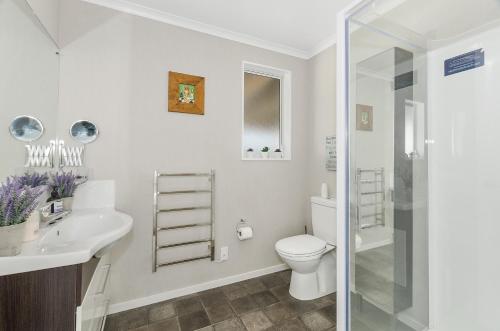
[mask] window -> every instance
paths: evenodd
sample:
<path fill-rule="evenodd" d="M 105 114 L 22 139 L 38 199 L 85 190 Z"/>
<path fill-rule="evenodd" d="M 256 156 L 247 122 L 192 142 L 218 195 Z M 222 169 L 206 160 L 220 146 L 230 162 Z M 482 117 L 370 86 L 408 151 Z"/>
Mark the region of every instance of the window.
<path fill-rule="evenodd" d="M 269 67 L 245 62 L 243 66 L 243 129 L 242 156 L 244 160 L 265 159 L 280 159 L 291 160 L 290 145 L 290 100 L 291 90 L 290 86 L 291 74 L 287 71 Z"/>

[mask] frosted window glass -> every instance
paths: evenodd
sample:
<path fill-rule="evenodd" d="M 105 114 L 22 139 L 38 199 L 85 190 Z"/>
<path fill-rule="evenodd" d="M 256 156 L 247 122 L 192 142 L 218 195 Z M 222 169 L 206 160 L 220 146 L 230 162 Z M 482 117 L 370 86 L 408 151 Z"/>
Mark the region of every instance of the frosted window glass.
<path fill-rule="evenodd" d="M 280 79 L 270 77 L 251 73 L 245 72 L 244 77 L 244 145 L 245 149 L 251 148 L 255 151 L 261 150 L 264 147 L 269 147 L 272 151 L 280 147 L 281 138 L 280 129 L 280 114 L 281 102 Z"/>

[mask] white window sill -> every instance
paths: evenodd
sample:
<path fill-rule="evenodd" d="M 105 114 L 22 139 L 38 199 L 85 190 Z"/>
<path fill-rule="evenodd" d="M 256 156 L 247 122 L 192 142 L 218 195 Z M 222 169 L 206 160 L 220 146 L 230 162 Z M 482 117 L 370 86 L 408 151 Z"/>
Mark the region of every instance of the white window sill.
<path fill-rule="evenodd" d="M 290 156 L 282 155 L 270 155 L 267 157 L 261 155 L 256 153 L 255 155 L 247 155 L 247 153 L 245 153 L 242 157 L 243 162 L 244 161 L 290 161 L 291 157 Z"/>
<path fill-rule="evenodd" d="M 290 160 L 292 159 L 288 158 L 273 159 L 271 158 L 265 159 L 261 158 L 242 158 L 242 161 L 292 161 Z"/>

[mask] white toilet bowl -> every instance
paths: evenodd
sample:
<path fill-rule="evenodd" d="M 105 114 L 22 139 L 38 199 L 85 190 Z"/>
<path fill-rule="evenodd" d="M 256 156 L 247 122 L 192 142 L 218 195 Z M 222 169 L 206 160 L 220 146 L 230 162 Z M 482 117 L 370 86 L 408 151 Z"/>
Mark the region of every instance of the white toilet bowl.
<path fill-rule="evenodd" d="M 309 235 L 299 235 L 279 240 L 274 247 L 285 263 L 289 265 L 292 270 L 292 274 L 289 293 L 295 298 L 301 300 L 312 300 L 334 292 L 336 289 L 336 267 L 334 251 L 335 247 L 316 237 Z"/>

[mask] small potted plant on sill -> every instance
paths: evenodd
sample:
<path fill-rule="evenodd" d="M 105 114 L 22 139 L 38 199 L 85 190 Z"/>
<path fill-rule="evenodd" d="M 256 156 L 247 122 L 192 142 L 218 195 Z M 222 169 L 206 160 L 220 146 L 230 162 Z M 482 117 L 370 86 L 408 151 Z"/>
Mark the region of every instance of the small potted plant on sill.
<path fill-rule="evenodd" d="M 78 185 L 77 181 L 79 177 L 71 172 L 60 171 L 53 175 L 50 185 L 50 197 L 47 202 L 61 200 L 63 204 L 63 209 L 66 211 L 72 211 L 72 206 L 74 193 Z"/>
<path fill-rule="evenodd" d="M 250 159 L 254 157 L 254 152 L 253 148 L 248 148 L 246 151 L 246 158 Z"/>
<path fill-rule="evenodd" d="M 261 149 L 261 155 L 262 159 L 268 159 L 269 157 L 269 147 L 265 147 Z"/>
<path fill-rule="evenodd" d="M 26 172 L 23 176 L 17 176 L 13 177 L 13 180 L 18 182 L 20 185 L 25 186 L 31 188 L 39 188 L 42 192 L 41 196 L 39 200 L 43 201 L 47 200 L 48 193 L 47 190 L 49 178 L 48 174 L 46 173 L 41 174 L 36 172 L 30 173 Z M 38 232 L 40 224 L 40 213 L 37 211 L 31 214 L 29 218 L 26 222 L 26 229 L 23 241 L 27 242 L 35 240 L 38 236 Z"/>
<path fill-rule="evenodd" d="M 281 150 L 281 149 L 278 148 L 276 149 L 272 152 L 270 154 L 272 159 L 281 159 L 283 158 L 283 154 Z"/>
<path fill-rule="evenodd" d="M 40 187 L 33 188 L 22 184 L 18 179 L 8 178 L 5 184 L 2 184 L 0 188 L 0 256 L 12 256 L 17 255 L 21 252 L 21 248 L 26 229 L 26 224 L 31 215 L 36 212 L 37 207 L 44 189 Z"/>

